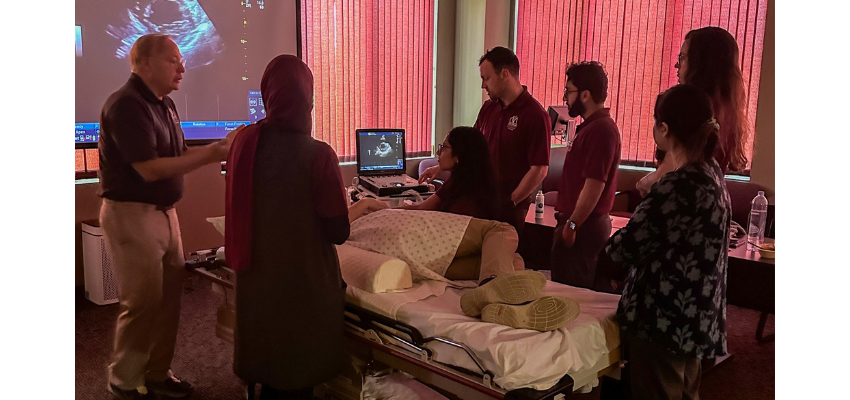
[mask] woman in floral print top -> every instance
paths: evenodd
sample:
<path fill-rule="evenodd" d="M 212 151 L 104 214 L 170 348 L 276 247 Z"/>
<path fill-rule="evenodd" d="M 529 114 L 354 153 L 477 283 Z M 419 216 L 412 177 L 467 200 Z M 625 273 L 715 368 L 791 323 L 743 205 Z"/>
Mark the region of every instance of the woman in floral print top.
<path fill-rule="evenodd" d="M 637 392 L 641 398 L 696 398 L 701 373 L 699 360 L 724 355 L 727 350 L 726 317 L 726 285 L 731 207 L 721 168 L 712 156 L 717 140 L 718 127 L 712 115 L 708 95 L 693 85 L 678 85 L 657 96 L 653 134 L 659 149 L 664 150 L 678 168 L 666 174 L 654 185 L 635 211 L 628 224 L 609 240 L 606 249 L 613 261 L 629 269 L 617 313 L 630 371 L 630 385 L 633 393 Z M 676 373 L 671 373 L 670 365 L 675 366 Z"/>

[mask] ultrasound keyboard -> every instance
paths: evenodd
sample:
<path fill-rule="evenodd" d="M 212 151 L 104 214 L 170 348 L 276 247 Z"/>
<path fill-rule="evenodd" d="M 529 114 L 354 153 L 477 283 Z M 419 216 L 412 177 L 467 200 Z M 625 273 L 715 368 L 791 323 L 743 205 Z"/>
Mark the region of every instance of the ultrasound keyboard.
<path fill-rule="evenodd" d="M 420 193 L 428 192 L 428 186 L 423 184 L 419 184 L 417 180 L 412 178 L 405 174 L 398 175 L 378 176 L 360 176 L 359 179 L 361 185 L 366 189 L 380 197 L 394 195 L 402 193 L 408 190 L 413 190 Z"/>

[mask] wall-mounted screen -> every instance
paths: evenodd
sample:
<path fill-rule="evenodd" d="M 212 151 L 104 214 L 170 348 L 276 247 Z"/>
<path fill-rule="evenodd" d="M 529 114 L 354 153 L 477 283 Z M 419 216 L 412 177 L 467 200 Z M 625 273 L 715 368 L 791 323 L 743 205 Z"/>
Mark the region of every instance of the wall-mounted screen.
<path fill-rule="evenodd" d="M 148 33 L 163 33 L 171 35 L 180 49 L 187 66 L 180 89 L 169 94 L 176 104 L 186 140 L 212 140 L 222 138 L 239 124 L 255 122 L 265 116 L 259 89 L 262 75 L 268 62 L 279 54 L 297 54 L 298 42 L 296 0 L 147 0 L 137 1 L 115 0 L 76 0 L 75 33 L 76 80 L 75 141 L 77 147 L 95 147 L 99 136 L 100 112 L 108 96 L 122 86 L 130 76 L 131 69 L 128 57 L 132 45 L 138 37 Z"/>

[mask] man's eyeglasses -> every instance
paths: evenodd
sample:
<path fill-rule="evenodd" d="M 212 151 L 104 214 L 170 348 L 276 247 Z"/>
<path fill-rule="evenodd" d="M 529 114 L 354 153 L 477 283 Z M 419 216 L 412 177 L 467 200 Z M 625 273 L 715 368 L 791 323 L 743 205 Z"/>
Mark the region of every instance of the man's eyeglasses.
<path fill-rule="evenodd" d="M 575 90 L 570 90 L 567 88 L 565 88 L 564 91 L 564 96 L 566 96 L 570 93 L 578 92 L 581 91 L 577 89 Z"/>
<path fill-rule="evenodd" d="M 179 59 L 174 58 L 170 58 L 168 59 L 167 59 L 171 64 L 175 66 L 178 64 L 182 65 L 183 68 L 185 68 L 186 64 L 186 59 L 183 58 Z"/>
<path fill-rule="evenodd" d="M 451 149 L 453 147 L 442 144 L 438 144 L 437 151 L 438 154 L 442 152 L 445 148 Z"/>

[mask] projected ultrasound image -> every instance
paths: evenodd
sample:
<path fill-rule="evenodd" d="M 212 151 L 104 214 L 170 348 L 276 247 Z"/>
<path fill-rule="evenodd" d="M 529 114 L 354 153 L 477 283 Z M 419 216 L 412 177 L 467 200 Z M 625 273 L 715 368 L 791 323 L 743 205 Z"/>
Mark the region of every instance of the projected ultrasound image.
<path fill-rule="evenodd" d="M 186 70 L 210 64 L 224 51 L 225 45 L 213 24 L 198 1 L 180 0 L 149 0 L 136 2 L 134 7 L 127 9 L 127 13 L 122 26 L 110 24 L 107 28 L 107 33 L 121 42 L 115 51 L 115 56 L 120 59 L 126 59 L 133 44 L 140 36 L 151 33 L 161 33 L 171 35 L 175 40 L 186 62 Z"/>
<path fill-rule="evenodd" d="M 279 0 L 275 1 L 243 0 L 75 0 L 75 46 L 75 142 L 79 144 L 97 143 L 100 114 L 107 98 L 126 83 L 130 75 L 129 53 L 133 43 L 143 34 L 160 33 L 169 35 L 179 47 L 188 71 L 183 74 L 180 87 L 167 95 L 174 101 L 186 141 L 222 139 L 230 130 L 242 124 L 255 123 L 266 117 L 259 88 L 262 75 L 269 61 L 280 54 L 297 54 L 296 4 L 300 0 Z"/>

